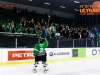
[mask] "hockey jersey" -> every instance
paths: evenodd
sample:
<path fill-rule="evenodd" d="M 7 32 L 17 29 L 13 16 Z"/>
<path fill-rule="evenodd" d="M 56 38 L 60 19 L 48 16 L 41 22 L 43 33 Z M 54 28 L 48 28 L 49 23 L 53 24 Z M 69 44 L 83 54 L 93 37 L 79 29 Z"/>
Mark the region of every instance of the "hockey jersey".
<path fill-rule="evenodd" d="M 38 55 L 42 56 L 41 55 L 45 54 L 46 50 L 45 49 L 48 45 L 49 44 L 47 40 L 46 40 L 42 43 L 37 43 L 34 48 L 34 56 Z"/>

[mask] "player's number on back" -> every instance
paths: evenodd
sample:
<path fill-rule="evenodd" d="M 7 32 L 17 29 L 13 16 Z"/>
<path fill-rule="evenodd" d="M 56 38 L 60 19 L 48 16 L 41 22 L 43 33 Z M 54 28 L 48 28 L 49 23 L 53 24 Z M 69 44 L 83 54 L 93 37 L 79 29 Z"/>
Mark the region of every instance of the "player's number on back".
<path fill-rule="evenodd" d="M 40 48 L 40 52 L 43 52 L 43 48 Z"/>

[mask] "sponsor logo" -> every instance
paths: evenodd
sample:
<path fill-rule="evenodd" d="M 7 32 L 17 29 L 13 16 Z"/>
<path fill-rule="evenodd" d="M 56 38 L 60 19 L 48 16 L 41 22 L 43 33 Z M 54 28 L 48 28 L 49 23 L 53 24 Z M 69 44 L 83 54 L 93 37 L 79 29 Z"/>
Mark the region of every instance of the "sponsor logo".
<path fill-rule="evenodd" d="M 54 53 L 54 55 L 69 55 L 69 52 L 56 52 L 58 53 Z"/>
<path fill-rule="evenodd" d="M 92 55 L 100 55 L 100 49 L 93 49 L 92 51 Z"/>
<path fill-rule="evenodd" d="M 78 57 L 78 49 L 73 49 L 72 52 L 72 57 Z"/>
<path fill-rule="evenodd" d="M 72 57 L 86 57 L 86 48 L 79 48 L 77 49 L 72 49 Z"/>
<path fill-rule="evenodd" d="M 58 53 L 54 52 L 50 52 L 49 54 L 50 56 L 59 55 L 69 55 L 71 53 L 67 52 L 56 52 Z"/>
<path fill-rule="evenodd" d="M 6 7 L 4 8 L 11 7 L 20 7 L 20 5 L 18 4 L 0 4 L 0 7 Z"/>
<path fill-rule="evenodd" d="M 99 10 L 100 6 L 99 8 L 100 2 L 100 1 L 96 1 L 91 5 L 80 5 L 80 15 L 100 15 L 100 8 Z"/>
<path fill-rule="evenodd" d="M 95 49 L 92 50 L 92 55 L 97 55 L 97 50 Z"/>
<path fill-rule="evenodd" d="M 53 56 L 53 52 L 50 52 L 49 55 L 52 56 Z"/>
<path fill-rule="evenodd" d="M 8 51 L 8 61 L 15 60 L 25 60 L 34 59 L 33 52 L 34 51 L 30 51 L 26 50 L 28 51 Z"/>

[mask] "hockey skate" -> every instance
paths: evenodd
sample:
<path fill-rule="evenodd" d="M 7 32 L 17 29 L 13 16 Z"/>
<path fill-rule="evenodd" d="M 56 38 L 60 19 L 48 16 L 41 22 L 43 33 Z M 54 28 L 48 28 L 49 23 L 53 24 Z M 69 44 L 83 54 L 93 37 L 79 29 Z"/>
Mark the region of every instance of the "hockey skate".
<path fill-rule="evenodd" d="M 48 70 L 47 64 L 45 64 L 44 69 L 44 73 L 47 73 L 49 69 Z"/>
<path fill-rule="evenodd" d="M 35 68 L 32 70 L 35 74 L 37 72 L 36 68 Z"/>
<path fill-rule="evenodd" d="M 44 72 L 45 73 L 47 73 L 49 69 L 46 69 L 45 67 Z"/>
<path fill-rule="evenodd" d="M 35 74 L 37 71 L 37 65 L 39 64 L 35 63 L 34 66 L 33 70 L 32 70 Z"/>

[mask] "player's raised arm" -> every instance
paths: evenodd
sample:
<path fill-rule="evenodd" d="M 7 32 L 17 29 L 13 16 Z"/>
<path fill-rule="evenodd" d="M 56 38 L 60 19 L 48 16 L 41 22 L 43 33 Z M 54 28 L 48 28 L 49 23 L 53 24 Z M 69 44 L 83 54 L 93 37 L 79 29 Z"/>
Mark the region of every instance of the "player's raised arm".
<path fill-rule="evenodd" d="M 45 41 L 43 42 L 45 49 L 49 44 L 49 43 L 47 39 L 45 37 Z"/>

